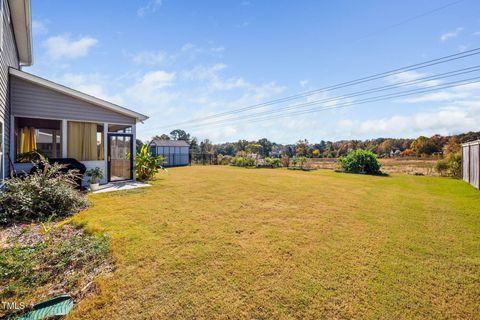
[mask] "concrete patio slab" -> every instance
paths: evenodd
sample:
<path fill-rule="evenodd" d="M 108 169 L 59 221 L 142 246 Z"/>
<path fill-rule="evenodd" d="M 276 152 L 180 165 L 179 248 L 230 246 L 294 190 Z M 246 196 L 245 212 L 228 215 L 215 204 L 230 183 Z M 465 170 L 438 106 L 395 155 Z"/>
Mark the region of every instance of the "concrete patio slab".
<path fill-rule="evenodd" d="M 129 190 L 139 188 L 146 187 L 150 187 L 151 185 L 146 183 L 134 181 L 125 181 L 127 182 L 122 182 L 110 183 L 103 185 L 100 186 L 100 189 L 96 190 L 91 193 L 101 193 L 119 191 Z"/>

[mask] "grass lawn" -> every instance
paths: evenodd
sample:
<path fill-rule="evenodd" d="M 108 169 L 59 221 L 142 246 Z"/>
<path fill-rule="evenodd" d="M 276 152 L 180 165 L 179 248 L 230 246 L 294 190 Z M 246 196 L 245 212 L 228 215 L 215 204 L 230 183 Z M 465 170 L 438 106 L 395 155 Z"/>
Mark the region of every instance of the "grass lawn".
<path fill-rule="evenodd" d="M 111 237 L 111 247 L 118 269 L 108 278 L 98 280 L 99 292 L 79 304 L 71 315 L 71 319 L 170 319 L 174 318 L 203 319 L 362 319 L 440 319 L 445 318 L 480 319 L 480 192 L 461 181 L 445 178 L 399 175 L 387 177 L 378 177 L 337 173 L 325 170 L 310 172 L 262 169 L 249 169 L 219 166 L 171 168 L 169 176 L 155 181 L 154 186 L 125 192 L 91 195 L 93 207 L 77 215 L 76 220 L 87 224 L 88 228 L 105 230 Z"/>

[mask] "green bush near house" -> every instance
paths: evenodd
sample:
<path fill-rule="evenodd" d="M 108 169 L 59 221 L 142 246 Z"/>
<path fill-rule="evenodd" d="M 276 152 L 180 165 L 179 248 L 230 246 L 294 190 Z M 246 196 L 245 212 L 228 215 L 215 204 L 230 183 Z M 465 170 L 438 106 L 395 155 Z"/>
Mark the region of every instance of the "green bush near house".
<path fill-rule="evenodd" d="M 347 155 L 343 156 L 338 159 L 340 166 L 343 171 L 351 173 L 370 174 L 381 174 L 380 168 L 381 166 L 377 159 L 376 155 L 372 152 L 367 150 L 359 149 L 355 150 L 350 150 Z"/>
<path fill-rule="evenodd" d="M 158 173 L 159 169 L 163 169 L 162 164 L 166 163 L 165 162 L 165 158 L 161 155 L 153 155 L 148 152 L 148 145 L 144 144 L 136 155 L 135 162 L 135 171 L 137 180 L 145 181 L 152 180 L 156 173 Z"/>
<path fill-rule="evenodd" d="M 36 171 L 35 173 L 22 178 L 14 177 L 5 181 L 3 192 L 0 192 L 0 223 L 6 223 L 18 221 L 44 221 L 52 215 L 60 217 L 76 212 L 88 206 L 88 202 L 83 194 L 76 190 L 76 184 L 75 180 L 78 176 L 78 171 L 72 170 L 65 173 L 61 173 L 62 166 L 58 164 L 50 166 L 44 161 L 45 169 Z"/>

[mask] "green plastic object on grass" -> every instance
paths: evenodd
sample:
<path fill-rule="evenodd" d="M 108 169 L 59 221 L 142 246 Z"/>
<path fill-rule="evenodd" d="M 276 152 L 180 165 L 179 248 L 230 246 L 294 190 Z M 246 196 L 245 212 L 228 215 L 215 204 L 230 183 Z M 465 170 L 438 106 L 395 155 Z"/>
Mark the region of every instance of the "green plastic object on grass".
<path fill-rule="evenodd" d="M 69 295 L 61 295 L 37 304 L 33 306 L 33 310 L 30 311 L 19 317 L 18 320 L 36 320 L 47 319 L 51 317 L 55 317 L 67 315 L 70 312 L 74 305 L 73 300 Z"/>

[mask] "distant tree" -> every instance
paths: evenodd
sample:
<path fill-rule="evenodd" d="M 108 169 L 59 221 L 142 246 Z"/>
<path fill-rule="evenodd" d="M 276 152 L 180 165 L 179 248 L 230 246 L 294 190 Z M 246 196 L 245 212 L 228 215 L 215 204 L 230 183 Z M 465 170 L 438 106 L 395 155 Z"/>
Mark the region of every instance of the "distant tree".
<path fill-rule="evenodd" d="M 377 151 L 380 154 L 387 154 L 387 156 L 394 147 L 394 140 L 392 139 L 386 139 L 378 146 Z"/>
<path fill-rule="evenodd" d="M 259 151 L 262 156 L 269 156 L 269 155 L 272 150 L 273 143 L 268 140 L 269 139 L 263 138 L 259 140 L 258 141 L 257 143 L 261 146 L 261 150 Z"/>
<path fill-rule="evenodd" d="M 246 140 L 238 140 L 238 142 L 236 144 L 236 152 L 241 151 L 245 151 L 246 144 L 247 145 L 250 143 Z"/>
<path fill-rule="evenodd" d="M 433 153 L 440 152 L 441 148 L 439 145 L 437 145 L 436 141 L 424 136 L 420 136 L 412 142 L 411 147 L 415 152 L 418 156 L 427 155 L 432 155 Z"/>
<path fill-rule="evenodd" d="M 312 153 L 313 157 L 317 158 L 320 157 L 321 153 L 319 149 L 314 149 Z"/>
<path fill-rule="evenodd" d="M 248 154 L 249 153 L 259 154 L 262 147 L 260 144 L 251 143 L 247 145 L 246 144 L 245 150 Z"/>
<path fill-rule="evenodd" d="M 176 129 L 170 132 L 170 136 L 172 140 L 183 140 L 187 142 L 188 144 L 190 141 L 190 134 L 186 133 L 184 130 L 178 129 Z"/>
<path fill-rule="evenodd" d="M 444 157 L 448 157 L 451 153 L 452 154 L 460 153 L 461 147 L 461 145 L 460 145 L 457 137 L 450 137 L 446 144 L 444 145 L 442 150 L 443 152 Z"/>
<path fill-rule="evenodd" d="M 203 153 L 213 153 L 213 146 L 210 140 L 208 139 L 204 139 L 200 144 L 200 152 Z"/>
<path fill-rule="evenodd" d="M 306 156 L 308 155 L 309 151 L 309 145 L 308 140 L 304 139 L 306 140 L 299 140 L 296 145 L 295 148 L 295 154 L 297 157 Z"/>
<path fill-rule="evenodd" d="M 153 137 L 152 136 L 152 140 L 170 140 L 170 137 L 168 135 L 164 134 L 160 135 L 157 135 Z"/>
<path fill-rule="evenodd" d="M 411 149 L 406 149 L 400 153 L 400 156 L 405 157 L 411 157 L 415 155 L 415 152 Z"/>

